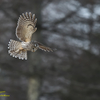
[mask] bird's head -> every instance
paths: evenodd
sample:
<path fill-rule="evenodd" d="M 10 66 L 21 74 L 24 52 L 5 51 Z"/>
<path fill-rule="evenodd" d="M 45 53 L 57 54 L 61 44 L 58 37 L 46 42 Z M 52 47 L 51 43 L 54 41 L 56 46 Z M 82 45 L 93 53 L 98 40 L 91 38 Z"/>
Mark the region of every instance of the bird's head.
<path fill-rule="evenodd" d="M 37 41 L 33 41 L 31 42 L 32 44 L 32 50 L 30 51 L 34 52 L 38 49 L 39 45 L 38 45 Z"/>

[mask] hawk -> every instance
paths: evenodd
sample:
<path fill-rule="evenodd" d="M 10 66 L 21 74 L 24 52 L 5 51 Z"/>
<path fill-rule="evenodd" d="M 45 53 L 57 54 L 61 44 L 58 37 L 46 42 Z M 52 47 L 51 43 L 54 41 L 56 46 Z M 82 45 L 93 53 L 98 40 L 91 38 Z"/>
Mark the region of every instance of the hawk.
<path fill-rule="evenodd" d="M 10 39 L 8 46 L 8 50 L 9 48 L 8 53 L 13 57 L 18 58 L 23 60 L 23 59 L 27 60 L 27 51 L 35 52 L 38 48 L 39 49 L 50 52 L 50 51 L 52 52 L 54 51 L 50 48 L 45 46 L 41 43 L 36 41 L 32 41 L 32 34 L 38 29 L 35 27 L 37 22 L 37 18 L 35 18 L 35 14 L 33 14 L 30 12 L 28 13 L 27 11 L 26 13 L 22 13 L 22 16 L 21 14 L 18 20 L 16 31 L 16 34 L 17 38 L 21 41 L 17 41 Z"/>

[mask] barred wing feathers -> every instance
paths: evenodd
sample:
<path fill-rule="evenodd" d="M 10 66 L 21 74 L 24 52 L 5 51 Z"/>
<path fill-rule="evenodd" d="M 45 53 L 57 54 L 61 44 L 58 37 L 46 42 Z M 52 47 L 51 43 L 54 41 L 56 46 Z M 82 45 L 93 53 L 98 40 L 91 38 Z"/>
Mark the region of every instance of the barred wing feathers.
<path fill-rule="evenodd" d="M 32 34 L 38 29 L 34 26 L 36 26 L 37 19 L 35 19 L 35 14 L 31 15 L 33 14 L 31 12 L 27 13 L 27 11 L 24 15 L 24 13 L 21 15 L 20 16 L 17 24 L 16 33 L 17 38 L 19 38 L 19 40 L 26 42 L 30 42 L 31 40 Z"/>
<path fill-rule="evenodd" d="M 45 46 L 41 43 L 37 42 L 39 47 L 38 48 L 44 51 L 52 52 L 54 51 L 50 48 Z"/>

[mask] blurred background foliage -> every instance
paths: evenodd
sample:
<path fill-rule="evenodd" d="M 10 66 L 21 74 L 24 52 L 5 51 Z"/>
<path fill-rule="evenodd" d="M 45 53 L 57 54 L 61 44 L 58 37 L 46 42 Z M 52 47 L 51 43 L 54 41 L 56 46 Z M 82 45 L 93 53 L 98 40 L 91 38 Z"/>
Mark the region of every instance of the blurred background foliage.
<path fill-rule="evenodd" d="M 0 97 L 0 100 L 100 100 L 100 0 L 0 0 L 0 91 L 6 91 L 6 94 L 10 95 L 10 97 Z M 18 19 L 20 14 L 25 12 L 30 12 L 35 13 L 38 20 L 37 25 L 38 30 L 33 35 L 33 40 L 37 40 L 54 49 L 58 49 L 55 52 L 51 53 L 44 52 L 39 50 L 34 53 L 28 52 L 28 61 L 23 61 L 9 56 L 7 47 L 9 40 L 12 39 L 18 40 L 15 35 L 15 31 L 17 24 Z"/>

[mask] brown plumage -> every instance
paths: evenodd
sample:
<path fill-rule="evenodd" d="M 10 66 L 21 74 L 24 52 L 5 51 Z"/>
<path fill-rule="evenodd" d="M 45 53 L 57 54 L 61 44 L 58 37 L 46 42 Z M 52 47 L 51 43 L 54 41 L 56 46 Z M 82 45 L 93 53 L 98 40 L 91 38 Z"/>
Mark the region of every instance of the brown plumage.
<path fill-rule="evenodd" d="M 35 18 L 35 14 L 31 15 L 33 14 L 31 12 L 27 13 L 27 11 L 24 15 L 24 13 L 21 15 L 20 16 L 17 24 L 16 33 L 17 38 L 23 42 L 16 41 L 11 39 L 8 45 L 9 50 L 8 53 L 12 56 L 16 58 L 23 59 L 27 60 L 27 51 L 31 51 L 34 52 L 38 49 L 39 49 L 50 52 L 50 51 L 53 52 L 53 50 L 51 48 L 47 47 L 40 43 L 36 41 L 33 41 L 32 43 L 31 37 L 32 39 L 32 34 L 38 29 L 34 26 L 36 26 L 37 19 Z"/>

